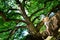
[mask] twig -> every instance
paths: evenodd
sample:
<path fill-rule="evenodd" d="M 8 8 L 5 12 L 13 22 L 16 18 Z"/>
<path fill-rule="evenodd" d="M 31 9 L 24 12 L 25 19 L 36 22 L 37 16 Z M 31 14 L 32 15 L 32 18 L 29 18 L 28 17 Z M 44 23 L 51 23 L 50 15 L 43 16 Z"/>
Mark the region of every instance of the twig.
<path fill-rule="evenodd" d="M 0 31 L 0 33 L 7 32 L 11 30 L 12 29 L 8 29 L 6 30 Z"/>
<path fill-rule="evenodd" d="M 7 18 L 5 14 L 4 15 L 2 11 L 0 11 L 0 15 L 1 15 L 4 21 L 15 21 L 16 23 L 21 22 L 28 23 L 26 21 L 17 19 L 11 19 Z"/>
<path fill-rule="evenodd" d="M 23 22 L 27 24 L 29 23 L 24 20 L 14 19 L 6 19 L 6 21 L 15 21 L 16 23 Z"/>
<path fill-rule="evenodd" d="M 10 32 L 8 38 L 5 40 L 9 40 L 9 37 L 10 39 L 12 35 L 20 28 L 26 28 L 26 26 L 18 26 L 17 28 L 16 26 L 14 30 L 10 30 L 12 31 Z"/>
<path fill-rule="evenodd" d="M 40 17 L 38 15 L 37 17 L 33 19 L 32 23 L 37 19 Z"/>
<path fill-rule="evenodd" d="M 37 10 L 31 14 L 30 18 L 30 20 L 32 16 L 36 13 L 46 8 L 42 8 Z"/>

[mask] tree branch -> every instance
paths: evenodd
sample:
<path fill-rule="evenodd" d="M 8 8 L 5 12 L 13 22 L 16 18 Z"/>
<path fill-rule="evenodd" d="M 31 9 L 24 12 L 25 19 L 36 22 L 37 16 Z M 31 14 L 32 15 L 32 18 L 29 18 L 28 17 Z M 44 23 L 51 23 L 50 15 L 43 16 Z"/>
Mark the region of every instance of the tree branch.
<path fill-rule="evenodd" d="M 14 19 L 6 19 L 6 21 L 15 21 L 16 23 L 23 22 L 27 24 L 29 23 L 24 20 Z"/>
<path fill-rule="evenodd" d="M 13 29 L 7 28 L 9 29 L 0 31 L 0 33 L 7 32 L 7 31 L 11 31 Z M 22 28 L 26 28 L 26 26 L 16 26 L 15 28 L 17 29 Z"/>
<path fill-rule="evenodd" d="M 12 19 L 6 18 L 6 14 L 5 16 L 2 11 L 0 11 L 0 15 L 1 15 L 4 21 L 15 21 L 16 23 L 21 22 L 27 23 L 27 24 L 29 23 L 23 20 L 16 19 Z"/>
<path fill-rule="evenodd" d="M 13 31 L 12 29 L 7 39 L 5 40 L 9 40 L 9 37 L 10 39 L 12 35 L 20 28 L 26 28 L 26 26 L 19 26 L 15 27 L 15 28 Z"/>
<path fill-rule="evenodd" d="M 38 15 L 37 17 L 33 19 L 32 23 L 37 19 L 40 17 Z"/>
<path fill-rule="evenodd" d="M 20 5 L 19 6 L 21 9 L 22 14 L 25 19 L 28 23 L 30 22 L 28 16 L 27 16 L 24 8 L 22 4 L 20 3 L 19 2 Z"/>
<path fill-rule="evenodd" d="M 18 9 L 9 8 L 7 11 L 8 12 L 10 10 L 20 10 Z"/>
<path fill-rule="evenodd" d="M 16 10 L 21 11 L 19 9 L 15 9 L 12 8 L 8 9 L 8 11 L 6 13 L 10 12 L 9 11 L 9 10 L 13 10 L 18 11 Z M 17 13 L 20 15 L 23 15 L 21 14 Z M 15 14 L 17 14 L 16 12 Z M 14 15 L 13 13 L 12 15 Z"/>
<path fill-rule="evenodd" d="M 36 13 L 46 8 L 42 8 L 37 10 L 31 14 L 30 18 L 30 20 L 32 16 Z"/>
<path fill-rule="evenodd" d="M 11 30 L 12 29 L 6 29 L 8 30 L 4 30 L 0 31 L 0 33 L 7 32 Z"/>
<path fill-rule="evenodd" d="M 21 12 L 26 22 L 28 22 L 27 28 L 31 31 L 32 34 L 38 33 L 37 32 L 33 24 L 30 20 L 28 16 L 27 16 L 23 5 L 21 5 L 23 4 L 18 1 L 20 0 L 16 0 L 17 4 L 18 3 L 21 10 Z"/>

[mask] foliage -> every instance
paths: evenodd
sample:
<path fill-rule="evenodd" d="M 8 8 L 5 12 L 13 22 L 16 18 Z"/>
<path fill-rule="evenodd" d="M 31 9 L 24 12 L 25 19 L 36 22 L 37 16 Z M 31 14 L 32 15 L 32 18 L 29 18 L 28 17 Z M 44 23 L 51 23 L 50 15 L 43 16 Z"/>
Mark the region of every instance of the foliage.
<path fill-rule="evenodd" d="M 24 18 L 25 17 L 24 14 L 22 15 L 22 13 L 21 13 L 21 8 L 19 6 L 22 6 L 17 3 L 21 2 L 22 3 L 22 5 L 24 7 L 26 14 L 28 16 L 28 18 L 30 18 L 30 22 L 32 22 L 33 25 L 36 27 L 37 27 L 38 24 L 42 21 L 40 21 L 41 20 L 41 17 L 40 17 L 43 14 L 47 16 L 48 13 L 50 13 L 51 10 L 52 10 L 52 8 L 55 8 L 56 6 L 60 4 L 60 1 L 59 0 L 52 0 L 51 2 L 50 0 L 26 0 L 24 5 L 24 0 L 21 0 L 19 2 L 16 2 L 16 0 L 0 0 L 0 13 L 1 15 L 0 15 L 0 40 L 5 40 L 6 39 L 7 40 L 8 36 L 10 35 L 11 30 L 14 30 L 17 26 L 18 30 L 15 32 L 15 34 L 11 35 L 12 37 L 10 38 L 10 40 L 14 40 L 17 39 L 17 40 L 25 40 L 26 36 L 24 36 L 22 32 L 23 32 L 23 30 L 25 30 L 26 31 L 26 28 L 24 29 L 25 26 L 29 25 L 26 23 L 25 20 L 28 20 L 26 18 Z M 39 29 L 40 30 L 40 32 L 43 32 L 46 29 L 44 25 L 41 27 L 41 29 Z M 18 26 L 24 26 L 21 28 L 20 27 L 18 28 Z M 4 17 L 6 17 L 7 21 L 6 20 L 4 20 L 5 18 Z M 19 38 L 21 36 L 23 37 L 21 39 Z M 29 29 L 27 28 L 27 32 Z M 1 11 L 3 14 L 1 14 Z M 20 20 L 23 20 L 23 21 L 20 21 Z M 5 15 L 5 16 L 2 16 Z M 45 3 L 45 2 L 47 2 Z M 19 6 L 18 6 L 19 5 Z M 23 22 L 24 21 L 24 22 Z M 28 21 L 27 21 L 28 22 Z M 23 29 L 22 29 L 23 28 Z M 6 32 L 5 31 L 6 31 Z"/>

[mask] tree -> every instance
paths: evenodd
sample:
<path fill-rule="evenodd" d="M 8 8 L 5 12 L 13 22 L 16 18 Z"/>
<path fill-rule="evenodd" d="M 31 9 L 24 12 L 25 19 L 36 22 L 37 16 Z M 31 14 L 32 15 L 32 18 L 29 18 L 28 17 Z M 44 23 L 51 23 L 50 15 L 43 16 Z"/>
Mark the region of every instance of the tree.
<path fill-rule="evenodd" d="M 48 32 L 44 30 L 46 30 L 46 26 L 45 28 L 46 25 L 43 24 L 45 23 L 42 19 L 43 16 L 40 15 L 45 15 L 45 16 L 50 18 L 49 20 L 50 20 L 49 24 L 50 24 L 49 27 L 49 29 L 48 29 L 51 34 L 49 35 L 51 35 L 57 39 L 57 37 L 59 34 L 58 30 L 60 25 L 60 22 L 59 24 L 60 20 L 59 22 L 60 18 L 60 15 L 59 17 L 60 14 L 59 15 L 60 12 L 60 1 L 58 0 L 59 1 L 55 0 L 0 0 L 0 4 L 1 2 L 0 7 L 0 33 L 2 34 L 1 39 L 2 40 L 14 40 L 15 38 L 15 34 L 18 35 L 18 36 L 22 34 L 22 32 L 22 31 L 27 29 L 29 34 L 28 33 L 28 37 L 27 35 L 25 39 L 28 40 L 41 40 L 39 39 L 43 40 L 49 36 Z M 50 16 L 51 12 L 55 12 L 56 14 L 52 17 L 51 15 L 51 19 L 49 16 Z M 53 30 L 53 28 L 55 28 L 56 24 L 58 26 L 56 29 Z M 55 23 L 56 19 L 57 21 L 58 19 L 58 22 Z M 20 28 L 21 32 L 20 33 L 19 30 Z M 19 34 L 19 35 L 16 33 L 19 32 Z M 51 25 L 50 23 L 51 21 L 52 23 Z M 54 27 L 52 28 L 53 25 Z M 16 39 L 19 40 L 21 39 Z M 54 20 L 55 20 L 54 22 L 53 20 Z M 21 40 L 23 40 L 22 38 Z M 4 36 L 5 35 L 7 36 Z M 5 37 L 2 37 L 3 36 Z M 58 25 L 57 24 L 58 23 Z"/>

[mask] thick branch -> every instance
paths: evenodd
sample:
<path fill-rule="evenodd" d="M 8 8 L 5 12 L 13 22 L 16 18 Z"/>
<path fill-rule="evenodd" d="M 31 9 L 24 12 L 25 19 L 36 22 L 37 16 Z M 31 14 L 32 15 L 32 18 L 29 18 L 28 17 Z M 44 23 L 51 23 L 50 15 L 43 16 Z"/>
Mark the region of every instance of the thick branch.
<path fill-rule="evenodd" d="M 29 24 L 30 22 L 30 21 L 27 15 L 26 14 L 26 13 L 23 7 L 22 8 L 20 4 L 21 11 L 22 9 L 22 14 L 25 19 Z"/>
<path fill-rule="evenodd" d="M 25 10 L 22 4 L 22 3 L 19 2 L 19 0 L 16 0 L 17 4 L 18 3 L 21 10 L 21 12 L 23 16 L 24 17 L 26 22 L 28 22 L 27 28 L 31 31 L 32 35 L 33 34 L 37 33 L 35 28 L 33 24 L 30 20 L 26 14 Z"/>

